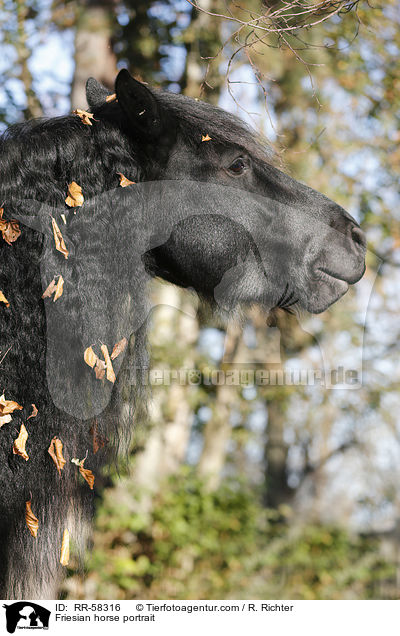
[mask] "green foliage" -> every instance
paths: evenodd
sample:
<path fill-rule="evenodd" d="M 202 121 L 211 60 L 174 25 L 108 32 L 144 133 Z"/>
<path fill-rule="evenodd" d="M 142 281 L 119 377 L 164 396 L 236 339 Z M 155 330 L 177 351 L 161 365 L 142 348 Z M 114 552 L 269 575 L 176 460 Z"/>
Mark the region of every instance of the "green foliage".
<path fill-rule="evenodd" d="M 146 495 L 133 497 L 137 505 L 132 508 L 133 485 L 127 481 L 128 493 L 109 490 L 98 512 L 94 548 L 88 564 L 88 582 L 96 598 L 200 599 L 215 598 L 297 598 L 302 599 L 379 598 L 380 583 L 393 579 L 394 571 L 378 553 L 376 542 L 369 539 L 350 536 L 345 530 L 315 525 L 296 527 L 291 509 L 283 505 L 279 511 L 269 511 L 261 506 L 255 493 L 242 484 L 227 481 L 213 493 L 186 467 L 179 475 L 169 480 L 152 501 L 152 506 L 146 506 Z"/>

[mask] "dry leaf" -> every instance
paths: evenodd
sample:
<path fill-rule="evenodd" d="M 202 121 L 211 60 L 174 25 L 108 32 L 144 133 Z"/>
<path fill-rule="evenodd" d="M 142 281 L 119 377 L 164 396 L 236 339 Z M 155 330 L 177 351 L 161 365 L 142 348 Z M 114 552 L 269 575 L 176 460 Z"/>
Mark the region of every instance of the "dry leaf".
<path fill-rule="evenodd" d="M 109 103 L 117 100 L 117 96 L 116 93 L 112 94 L 107 96 L 105 101 Z"/>
<path fill-rule="evenodd" d="M 60 439 L 53 437 L 49 446 L 48 451 L 55 464 L 60 476 L 65 465 L 66 461 L 62 453 L 63 445 Z"/>
<path fill-rule="evenodd" d="M 65 214 L 62 214 L 60 215 L 65 225 L 67 224 L 65 223 L 67 223 Z"/>
<path fill-rule="evenodd" d="M 26 506 L 25 517 L 28 528 L 30 532 L 33 537 L 36 537 L 37 535 L 39 524 L 38 520 L 36 517 L 33 513 L 31 507 L 31 501 L 27 501 Z"/>
<path fill-rule="evenodd" d="M 94 115 L 92 113 L 85 111 L 81 109 L 76 109 L 72 111 L 72 114 L 79 116 L 82 122 L 87 125 L 92 125 L 91 119 L 94 119 Z"/>
<path fill-rule="evenodd" d="M 91 346 L 85 350 L 84 355 L 84 362 L 92 368 L 95 366 L 98 359 L 98 357 L 94 352 Z"/>
<path fill-rule="evenodd" d="M 101 347 L 101 350 L 103 354 L 106 366 L 106 376 L 107 380 L 113 383 L 115 383 L 116 378 L 108 350 L 107 346 L 104 343 Z"/>
<path fill-rule="evenodd" d="M 104 379 L 106 366 L 105 362 L 97 358 L 96 365 L 94 369 L 96 377 L 96 379 L 100 379 L 100 380 Z"/>
<path fill-rule="evenodd" d="M 24 424 L 21 424 L 20 431 L 18 438 L 14 441 L 13 448 L 13 453 L 22 457 L 28 462 L 29 457 L 27 453 L 25 448 L 28 437 L 28 433 Z"/>
<path fill-rule="evenodd" d="M 119 342 L 115 344 L 111 354 L 111 360 L 113 360 L 121 354 L 125 349 L 128 343 L 127 339 L 124 336 Z"/>
<path fill-rule="evenodd" d="M 42 297 L 43 299 L 49 297 L 51 297 L 54 292 L 55 292 L 56 288 L 55 278 L 53 278 L 53 279 L 48 286 L 42 295 Z"/>
<path fill-rule="evenodd" d="M 60 274 L 56 285 L 55 281 L 55 277 L 51 282 L 46 289 L 42 296 L 44 298 L 51 297 L 54 292 L 55 293 L 53 300 L 54 303 L 57 300 L 62 296 L 63 292 L 64 280 Z"/>
<path fill-rule="evenodd" d="M 107 442 L 108 444 L 108 439 L 100 435 L 98 431 L 98 424 L 96 419 L 94 423 L 90 428 L 89 431 L 90 435 L 91 434 L 93 442 L 93 450 L 94 454 L 96 454 L 100 448 L 104 447 Z"/>
<path fill-rule="evenodd" d="M 57 284 L 53 301 L 54 302 L 60 298 L 62 296 L 63 292 L 64 280 L 62 276 L 60 274 Z"/>
<path fill-rule="evenodd" d="M 79 471 L 92 490 L 93 488 L 95 478 L 91 470 L 87 469 L 84 468 L 84 461 L 85 463 L 87 456 L 87 452 L 86 455 L 82 460 L 80 460 L 76 458 L 71 459 L 71 462 L 78 466 L 79 466 Z"/>
<path fill-rule="evenodd" d="M 137 183 L 135 182 L 130 180 L 121 173 L 118 172 L 117 174 L 119 175 L 120 181 L 120 186 L 122 187 L 126 187 L 130 185 Z"/>
<path fill-rule="evenodd" d="M 26 419 L 28 420 L 37 416 L 38 412 L 38 410 L 35 404 L 32 404 L 32 412 L 30 416 Z"/>
<path fill-rule="evenodd" d="M 0 231 L 2 232 L 2 236 L 6 243 L 10 245 L 18 239 L 21 234 L 21 229 L 20 231 L 19 223 L 15 220 L 10 221 L 3 219 L 3 215 L 4 209 L 0 207 Z"/>
<path fill-rule="evenodd" d="M 202 135 L 202 142 L 204 142 L 212 140 L 212 139 L 208 134 L 208 132 L 206 135 Z"/>
<path fill-rule="evenodd" d="M 62 253 L 66 259 L 68 259 L 68 255 L 69 253 L 65 245 L 65 243 L 60 230 L 54 218 L 52 216 L 52 225 L 56 249 Z"/>
<path fill-rule="evenodd" d="M 10 304 L 4 295 L 2 291 L 0 291 L 0 302 L 4 303 L 7 306 L 5 307 L 9 307 L 10 305 Z"/>
<path fill-rule="evenodd" d="M 0 415 L 5 415 L 13 413 L 16 410 L 21 410 L 24 408 L 16 402 L 11 400 L 7 400 L 5 399 L 5 395 L 3 394 L 0 398 Z"/>
<path fill-rule="evenodd" d="M 88 469 L 86 469 L 81 465 L 79 469 L 79 471 L 85 480 L 88 484 L 90 488 L 90 489 L 94 490 L 93 489 L 95 478 L 92 471 Z"/>
<path fill-rule="evenodd" d="M 69 561 L 69 546 L 70 534 L 68 530 L 69 529 L 65 529 L 63 534 L 62 541 L 60 560 L 61 565 L 66 566 L 68 565 Z"/>
<path fill-rule="evenodd" d="M 10 414 L 6 414 L 8 415 L 0 416 L 0 428 L 5 424 L 10 422 L 11 420 L 12 422 L 12 418 Z"/>
<path fill-rule="evenodd" d="M 84 199 L 82 192 L 82 188 L 74 181 L 69 184 L 68 189 L 68 195 L 66 199 L 65 198 L 65 203 L 70 207 L 77 207 L 83 205 Z"/>

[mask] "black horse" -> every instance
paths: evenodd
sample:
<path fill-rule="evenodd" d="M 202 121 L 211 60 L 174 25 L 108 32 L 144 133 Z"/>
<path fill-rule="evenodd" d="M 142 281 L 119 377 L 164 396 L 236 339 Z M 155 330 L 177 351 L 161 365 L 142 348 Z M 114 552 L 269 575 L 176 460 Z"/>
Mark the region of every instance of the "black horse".
<path fill-rule="evenodd" d="M 4 396 L 0 403 L 0 597 L 5 598 L 55 598 L 63 567 L 59 564 L 62 535 L 66 527 L 83 550 L 92 508 L 93 492 L 82 476 L 86 468 L 96 474 L 132 427 L 133 413 L 139 409 L 140 387 L 128 391 L 130 366 L 145 364 L 146 284 L 154 275 L 192 289 L 228 316 L 237 306 L 261 303 L 267 311 L 276 306 L 288 307 L 295 304 L 318 314 L 340 298 L 364 273 L 365 238 L 357 223 L 339 205 L 281 172 L 273 155 L 239 119 L 215 107 L 178 95 L 149 89 L 122 70 L 116 79 L 115 98 L 92 78 L 87 83 L 87 100 L 93 116 L 86 125 L 78 114 L 10 126 L 0 141 L 0 200 L 5 208 L 0 223 L 0 289 L 6 300 L 0 303 L 0 391 Z M 47 451 L 54 436 L 62 442 L 66 465 L 57 467 Z M 64 203 L 72 181 L 82 188 L 84 204 L 73 208 Z M 130 343 L 113 361 L 116 381 L 111 377 L 111 362 L 99 345 L 111 348 L 125 339 Z M 56 282 L 64 278 L 64 294 L 57 300 L 41 296 L 53 277 Z M 15 443 L 23 423 L 28 434 L 24 452 Z M 27 501 L 37 522 L 25 518 Z M 121 189 L 121 174 L 134 183 Z M 32 525 L 38 524 L 37 537 L 31 536 Z M 82 467 L 70 462 L 86 458 Z"/>

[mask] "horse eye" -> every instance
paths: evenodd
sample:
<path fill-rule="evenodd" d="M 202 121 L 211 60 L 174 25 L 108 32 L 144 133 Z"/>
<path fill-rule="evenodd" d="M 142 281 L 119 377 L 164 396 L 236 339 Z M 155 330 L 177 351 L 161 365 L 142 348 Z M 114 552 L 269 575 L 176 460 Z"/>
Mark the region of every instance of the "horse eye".
<path fill-rule="evenodd" d="M 243 173 L 246 167 L 244 160 L 241 158 L 237 158 L 229 167 L 229 171 L 235 175 L 239 175 Z"/>

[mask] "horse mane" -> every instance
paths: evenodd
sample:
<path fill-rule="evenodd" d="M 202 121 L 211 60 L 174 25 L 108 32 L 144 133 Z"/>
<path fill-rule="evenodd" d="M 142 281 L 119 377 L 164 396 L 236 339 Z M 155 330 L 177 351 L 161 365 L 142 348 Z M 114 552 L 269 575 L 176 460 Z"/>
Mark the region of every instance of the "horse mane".
<path fill-rule="evenodd" d="M 135 182 L 147 179 L 145 163 L 138 159 L 136 141 L 129 138 L 126 127 L 120 107 L 117 102 L 110 102 L 93 109 L 95 120 L 92 126 L 83 125 L 79 117 L 72 115 L 50 118 L 41 118 L 11 125 L 0 137 L 0 203 L 7 202 L 7 198 L 22 197 L 45 201 L 51 205 L 58 205 L 65 197 L 66 186 L 73 181 L 80 183 L 88 198 L 112 189 L 118 186 L 118 171 Z M 152 90 L 158 101 L 176 122 L 178 130 L 186 141 L 195 145 L 201 141 L 202 135 L 208 134 L 216 144 L 235 146 L 263 161 L 273 155 L 271 149 L 257 133 L 236 116 L 205 102 L 170 92 Z"/>

